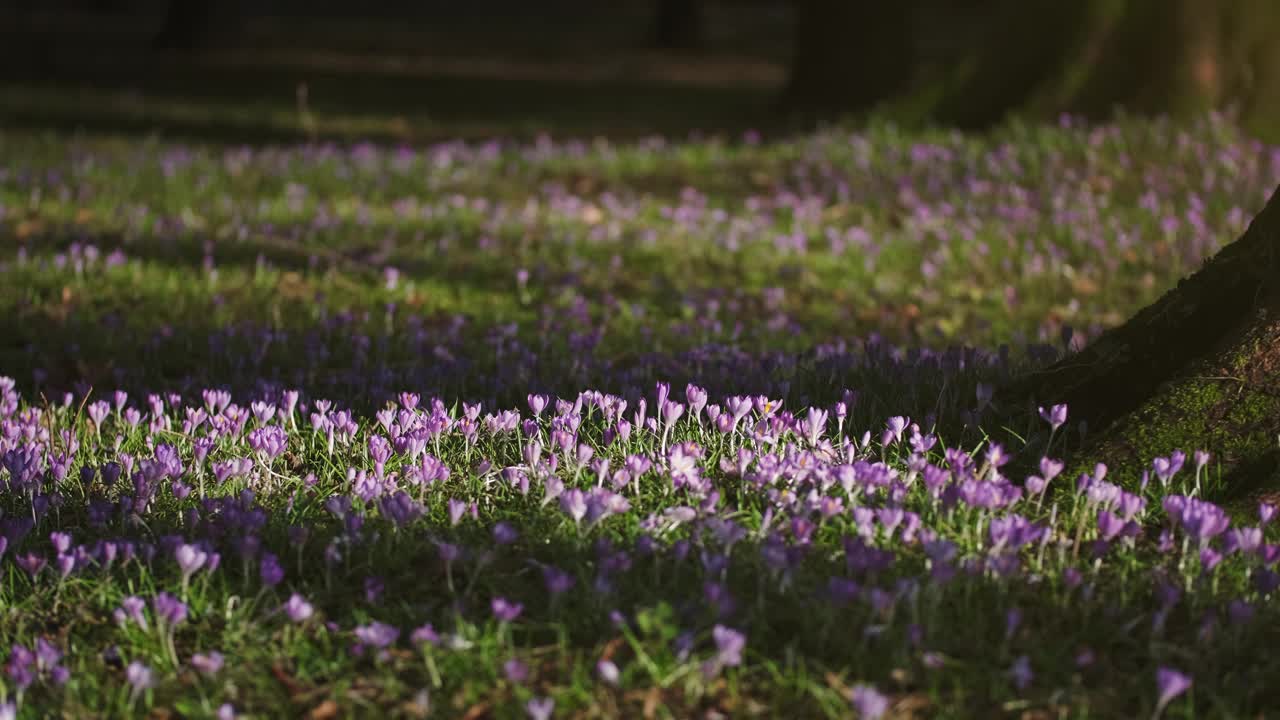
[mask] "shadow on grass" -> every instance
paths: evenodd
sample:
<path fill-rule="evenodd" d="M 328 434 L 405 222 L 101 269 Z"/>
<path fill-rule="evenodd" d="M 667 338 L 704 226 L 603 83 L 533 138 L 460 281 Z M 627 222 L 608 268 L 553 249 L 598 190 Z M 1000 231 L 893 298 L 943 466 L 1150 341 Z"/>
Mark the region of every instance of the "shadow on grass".
<path fill-rule="evenodd" d="M 464 77 L 432 70 L 410 74 L 334 66 L 300 67 L 229 65 L 175 57 L 152 58 L 137 55 L 131 59 L 76 63 L 73 72 L 30 74 L 11 68 L 0 73 L 0 124 L 8 128 L 78 130 L 98 133 L 159 134 L 175 138 L 221 142 L 378 141 L 414 143 L 498 137 L 529 139 L 541 133 L 625 139 L 656 133 L 679 136 L 695 131 L 734 137 L 751 128 L 782 128 L 785 121 L 773 110 L 774 91 L 752 86 L 701 87 L 624 78 L 590 79 L 590 65 L 583 62 L 582 77 L 476 75 Z"/>
<path fill-rule="evenodd" d="M 443 398 L 482 401 L 488 409 L 522 407 L 529 392 L 549 392 L 566 398 L 590 388 L 627 397 L 633 408 L 661 379 L 681 391 L 687 382 L 704 387 L 716 401 L 730 394 L 767 395 L 798 411 L 809 405 L 830 406 L 850 387 L 858 394 L 846 426 L 877 429 L 889 415 L 908 414 L 927 426 L 934 420 L 956 432 L 944 435 L 950 442 L 960 434 L 956 409 L 970 406 L 976 384 L 1006 372 L 973 349 L 901 352 L 884 344 L 867 343 L 783 351 L 691 339 L 662 348 L 641 325 L 611 329 L 564 312 L 522 319 L 519 331 L 506 319 L 464 306 L 426 314 L 404 306 L 388 314 L 384 304 L 368 294 L 342 300 L 340 290 L 322 277 L 217 286 L 216 292 L 186 273 L 165 273 L 165 261 L 155 260 L 143 277 L 134 265 L 78 279 L 33 268 L 10 268 L 6 273 L 26 290 L 8 298 L 0 324 L 0 366 L 31 393 L 42 392 L 55 401 L 66 391 L 93 388 L 98 395 L 119 388 L 135 394 L 172 390 L 190 394 L 206 387 L 227 387 L 243 398 L 293 387 L 369 412 L 405 389 Z"/>

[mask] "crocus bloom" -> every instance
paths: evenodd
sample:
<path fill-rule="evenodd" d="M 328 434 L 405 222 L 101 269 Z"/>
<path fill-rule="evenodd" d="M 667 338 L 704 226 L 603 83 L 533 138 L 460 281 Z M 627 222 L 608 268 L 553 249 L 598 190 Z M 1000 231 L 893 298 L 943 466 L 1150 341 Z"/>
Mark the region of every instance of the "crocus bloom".
<path fill-rule="evenodd" d="M 574 488 L 564 492 L 559 497 L 561 506 L 564 511 L 571 516 L 575 523 L 580 523 L 582 519 L 586 516 L 588 508 L 587 503 L 587 498 L 584 492 L 578 488 Z"/>
<path fill-rule="evenodd" d="M 447 503 L 448 507 L 448 513 L 451 525 L 455 526 L 459 524 L 468 509 L 468 505 L 465 501 L 454 498 L 450 498 Z"/>
<path fill-rule="evenodd" d="M 513 603 L 501 597 L 494 597 L 491 602 L 491 609 L 495 617 L 501 622 L 507 623 L 513 621 L 520 615 L 523 610 L 523 605 L 519 603 Z"/>
<path fill-rule="evenodd" d="M 508 522 L 504 521 L 500 521 L 493 527 L 492 534 L 495 542 L 500 545 L 507 545 L 516 541 L 519 537 L 519 533 L 515 526 Z"/>
<path fill-rule="evenodd" d="M 535 416 L 540 417 L 542 413 L 545 409 L 549 401 L 548 396 L 542 395 L 528 394 L 527 399 L 528 403 Z"/>
<path fill-rule="evenodd" d="M 133 661 L 126 667 L 126 679 L 135 691 L 133 692 L 139 692 L 151 688 L 154 684 L 152 671 L 148 666 L 138 661 Z"/>
<path fill-rule="evenodd" d="M 527 665 L 518 659 L 513 658 L 506 661 L 503 665 L 503 671 L 504 675 L 511 683 L 522 684 L 527 681 L 529 674 L 529 669 Z"/>
<path fill-rule="evenodd" d="M 620 678 L 620 671 L 616 664 L 609 660 L 601 659 L 596 666 L 596 671 L 599 678 L 605 683 L 612 686 L 617 686 Z"/>
<path fill-rule="evenodd" d="M 70 547 L 72 542 L 72 535 L 61 532 L 54 532 L 50 534 L 50 541 L 54 548 L 55 552 L 59 554 L 66 553 Z"/>
<path fill-rule="evenodd" d="M 889 709 L 889 699 L 871 686 L 860 684 L 853 687 L 850 694 L 851 703 L 862 720 L 879 720 Z"/>
<path fill-rule="evenodd" d="M 1056 404 L 1047 409 L 1042 406 L 1038 408 L 1040 417 L 1050 424 L 1052 430 L 1056 432 L 1067 421 L 1068 407 L 1064 404 Z"/>
<path fill-rule="evenodd" d="M 1258 511 L 1260 523 L 1264 526 L 1270 523 L 1276 515 L 1277 509 L 1275 505 L 1264 502 L 1259 503 Z"/>
<path fill-rule="evenodd" d="M 715 659 L 718 664 L 725 666 L 739 666 L 742 662 L 742 652 L 745 647 L 746 639 L 744 634 L 733 629 L 717 624 L 713 629 L 713 637 L 717 650 Z"/>
<path fill-rule="evenodd" d="M 313 606 L 301 595 L 297 593 L 293 593 L 286 602 L 283 607 L 292 622 L 297 623 L 303 622 L 311 617 L 314 612 Z"/>
<path fill-rule="evenodd" d="M 1174 699 L 1188 690 L 1192 684 L 1191 677 L 1174 668 L 1161 666 L 1157 670 L 1157 685 L 1158 695 L 1156 713 L 1159 714 Z"/>
<path fill-rule="evenodd" d="M 394 626 L 376 621 L 369 624 L 355 628 L 354 633 L 357 639 L 362 643 L 382 650 L 395 643 L 400 634 L 400 630 Z"/>
<path fill-rule="evenodd" d="M 1015 686 L 1018 690 L 1022 691 L 1029 687 L 1034 678 L 1034 674 L 1031 668 L 1029 657 L 1026 655 L 1022 655 L 1015 660 L 1009 671 L 1009 673 Z"/>
<path fill-rule="evenodd" d="M 202 674 L 211 676 L 217 674 L 224 664 L 224 657 L 220 652 L 214 651 L 210 651 L 209 653 L 193 655 L 190 662 L 193 667 Z"/>
<path fill-rule="evenodd" d="M 160 592 L 153 598 L 152 605 L 157 618 L 168 627 L 173 627 L 185 621 L 188 615 L 188 608 L 186 604 L 167 592 Z"/>
<path fill-rule="evenodd" d="M 417 628 L 411 633 L 410 640 L 415 646 L 430 645 L 437 645 L 441 642 L 441 638 L 430 623 L 428 623 Z"/>
<path fill-rule="evenodd" d="M 174 555 L 180 569 L 184 583 L 205 564 L 208 558 L 208 554 L 197 547 L 189 544 L 182 544 L 175 549 Z"/>
<path fill-rule="evenodd" d="M 136 596 L 128 596 L 121 601 L 121 606 L 113 614 L 115 620 L 117 624 L 122 625 L 131 620 L 137 624 L 142 630 L 146 631 L 148 627 L 148 623 L 146 617 L 143 613 L 145 606 L 145 601 Z"/>
<path fill-rule="evenodd" d="M 532 698 L 526 702 L 525 708 L 528 715 L 531 720 L 550 720 L 555 706 L 554 698 L 546 697 L 544 698 Z"/>
<path fill-rule="evenodd" d="M 570 574 L 553 566 L 542 566 L 542 572 L 547 591 L 554 596 L 560 595 L 572 588 L 575 583 L 575 578 Z"/>
<path fill-rule="evenodd" d="M 259 571 L 261 582 L 268 587 L 273 587 L 279 584 L 283 580 L 285 572 L 276 555 L 269 552 L 264 552 L 260 560 L 260 566 Z"/>

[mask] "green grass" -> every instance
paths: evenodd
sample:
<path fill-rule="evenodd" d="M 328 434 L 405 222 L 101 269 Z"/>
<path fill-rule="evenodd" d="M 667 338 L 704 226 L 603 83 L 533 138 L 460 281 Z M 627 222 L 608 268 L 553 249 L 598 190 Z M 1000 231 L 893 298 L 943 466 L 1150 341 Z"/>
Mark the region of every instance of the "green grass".
<path fill-rule="evenodd" d="M 1024 479 L 991 470 L 979 390 L 1060 352 L 1123 320 L 1236 235 L 1280 178 L 1280 156 L 1215 118 L 1191 125 L 1130 121 L 1098 128 L 1008 127 L 984 137 L 879 126 L 858 134 L 838 128 L 765 145 L 734 141 L 443 144 L 412 152 L 379 146 L 238 147 L 15 131 L 0 135 L 0 373 L 17 381 L 0 395 L 0 451 L 36 447 L 39 473 L 25 479 L 16 453 L 1 468 L 0 637 L 8 644 L 53 643 L 69 676 L 60 686 L 49 669 L 23 690 L 12 671 L 0 676 L 0 694 L 26 717 L 213 716 L 224 702 L 250 717 L 524 717 L 529 700 L 554 698 L 556 717 L 852 717 L 851 689 L 867 683 L 889 698 L 892 717 L 1145 717 L 1157 712 L 1156 667 L 1172 666 L 1193 676 L 1192 689 L 1163 708 L 1163 717 L 1252 717 L 1280 706 L 1267 680 L 1276 673 L 1273 528 L 1259 554 L 1232 553 L 1210 570 L 1161 508 L 1168 494 L 1214 497 L 1213 464 L 1114 498 L 1109 484 L 1076 493 L 1076 476 L 1058 476 L 1046 494 L 984 509 L 972 492 L 1014 492 Z M 772 397 L 731 434 L 686 410 L 673 427 L 620 429 L 591 390 L 658 412 L 653 383 L 671 381 L 671 398 L 687 405 L 686 382 L 708 389 L 712 405 L 741 394 Z M 604 486 L 636 455 L 654 465 L 616 488 L 630 506 L 589 528 L 545 495 Z M 1041 453 L 1064 458 L 1081 446 L 1076 417 L 1056 431 L 1028 416 L 1011 467 L 1037 467 Z M 407 446 L 377 467 L 370 438 L 395 436 L 418 423 L 425 451 L 449 468 L 448 478 L 417 486 Z M 195 423 L 204 388 L 230 389 L 239 408 L 302 389 L 298 411 L 261 421 L 224 410 Z M 529 393 L 584 400 L 580 411 L 550 407 L 526 430 L 491 427 L 485 416 L 513 409 L 530 421 Z M 1012 553 L 993 550 L 990 526 L 1016 514 L 1044 527 L 1043 537 Z M 354 410 L 355 436 L 331 439 L 310 420 L 324 398 Z M 183 582 L 173 556 L 177 543 L 202 543 L 221 560 Z M 717 624 L 745 634 L 742 662 L 711 669 Z M 1132 535 L 1102 543 L 1097 510 L 1132 503 Z M 378 621 L 401 631 L 386 651 L 352 651 L 358 628 Z M 867 508 L 915 513 L 922 530 L 908 538 L 858 514 Z M 162 591 L 186 601 L 189 616 L 168 634 L 149 603 Z M 379 501 L 401 488 L 422 514 L 400 526 Z M 277 458 L 256 453 L 248 436 L 279 426 L 288 440 Z M 147 601 L 148 629 L 112 617 L 130 595 Z M 119 388 L 140 415 L 136 427 L 112 403 L 97 422 L 92 409 Z M 76 568 L 61 578 L 52 532 L 70 532 Z M 139 557 L 102 566 L 103 542 L 137 542 Z M 939 499 L 925 485 L 926 463 L 958 478 Z M 558 597 L 544 587 L 543 566 L 560 567 L 575 583 Z M 280 608 L 296 592 L 315 606 L 314 616 L 295 623 Z M 133 690 L 124 668 L 136 660 L 152 669 L 155 687 Z M 404 391 L 422 395 L 417 412 L 376 416 Z M 833 410 L 818 439 L 804 437 L 808 406 Z M 218 650 L 227 663 L 210 677 L 192 667 L 192 655 Z M 892 415 L 919 423 L 895 443 L 880 437 Z M 672 477 L 682 442 L 701 478 Z M 492 599 L 524 604 L 514 622 L 495 620 Z M 108 462 L 131 463 L 140 480 L 105 478 Z M 263 580 L 262 552 L 279 559 L 282 581 Z M 217 482 L 214 467 L 242 458 L 247 470 Z M 176 449 L 182 471 L 164 471 L 161 444 Z M 438 645 L 409 638 L 425 622 L 441 635 Z M 17 560 L 32 554 L 50 563 L 33 577 Z M 916 453 L 906 443 L 917 432 L 940 441 Z M 620 669 L 616 686 L 598 675 L 602 658 Z M 500 521 L 519 531 L 512 543 L 494 539 Z M 744 477 L 732 468 L 744 448 L 754 453 Z M 152 412 L 148 392 L 180 394 Z M 441 557 L 441 542 L 465 548 L 453 563 Z M 1024 656 L 1033 676 L 1022 686 L 1013 670 Z M 152 502 L 121 512 L 121 501 L 142 494 Z M 672 508 L 690 508 L 691 517 L 668 528 Z M 454 522 L 450 500 L 476 504 Z M 577 461 L 581 444 L 608 468 Z M 850 544 L 862 527 L 875 554 Z M 538 462 L 525 455 L 535 438 L 545 450 Z M 838 423 L 834 403 L 857 399 Z"/>

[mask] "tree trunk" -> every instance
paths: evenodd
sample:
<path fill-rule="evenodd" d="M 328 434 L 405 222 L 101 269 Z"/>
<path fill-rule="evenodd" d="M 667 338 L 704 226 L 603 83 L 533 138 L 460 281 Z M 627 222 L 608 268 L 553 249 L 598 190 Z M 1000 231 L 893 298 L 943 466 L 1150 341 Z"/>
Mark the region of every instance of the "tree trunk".
<path fill-rule="evenodd" d="M 651 34 L 653 46 L 667 50 L 694 50 L 703 48 L 706 36 L 706 19 L 704 3 L 700 0 L 659 0 Z"/>
<path fill-rule="evenodd" d="M 1176 451 L 1208 450 L 1218 458 L 1231 493 L 1247 492 L 1273 480 L 1280 463 L 1280 252 L 1280 191 L 1279 187 L 1243 236 L 1212 257 L 1203 267 L 1124 324 L 1109 331 L 1079 353 L 1016 381 L 997 395 L 997 404 L 1010 413 L 1027 406 L 1067 403 L 1073 418 L 1086 420 L 1098 440 L 1081 454 L 1108 462 L 1133 480 L 1152 459 Z"/>
<path fill-rule="evenodd" d="M 1280 4 L 1270 0 L 1091 0 L 1067 3 L 1051 0 L 996 0 L 986 4 L 994 19 L 978 48 L 953 76 L 951 89 L 937 105 L 935 119 L 969 128 L 989 125 L 1016 111 L 1049 116 L 1065 111 L 1103 118 L 1119 107 L 1139 112 L 1182 113 L 1235 106 L 1251 129 L 1275 132 L 1276 127 L 1258 127 L 1280 108 L 1280 21 Z"/>
<path fill-rule="evenodd" d="M 805 111 L 864 111 L 905 91 L 911 82 L 914 66 L 910 3 L 872 0 L 796 0 L 793 60 L 784 102 L 790 108 Z"/>
<path fill-rule="evenodd" d="M 191 51 L 206 48 L 215 33 L 215 27 L 219 14 L 216 3 L 212 0 L 169 0 L 162 27 L 154 41 L 156 49 L 186 51 Z"/>

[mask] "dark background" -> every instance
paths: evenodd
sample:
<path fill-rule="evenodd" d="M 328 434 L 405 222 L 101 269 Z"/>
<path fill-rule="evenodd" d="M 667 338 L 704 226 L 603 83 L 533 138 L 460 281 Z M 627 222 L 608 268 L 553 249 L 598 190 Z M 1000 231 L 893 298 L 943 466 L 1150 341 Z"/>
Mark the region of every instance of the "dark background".
<path fill-rule="evenodd" d="M 12 126 L 155 132 L 236 139 L 391 139 L 409 142 L 536 134 L 603 135 L 808 129 L 821 122 L 878 119 L 981 130 L 1018 115 L 1034 121 L 1055 121 L 1063 111 L 1104 120 L 1117 111 L 1191 115 L 1214 109 L 1233 112 L 1248 130 L 1268 140 L 1280 134 L 1280 4 L 1272 0 L 908 0 L 884 3 L 862 0 L 422 0 L 416 2 L 125 0 L 7 0 L 0 3 L 0 124 Z"/>

